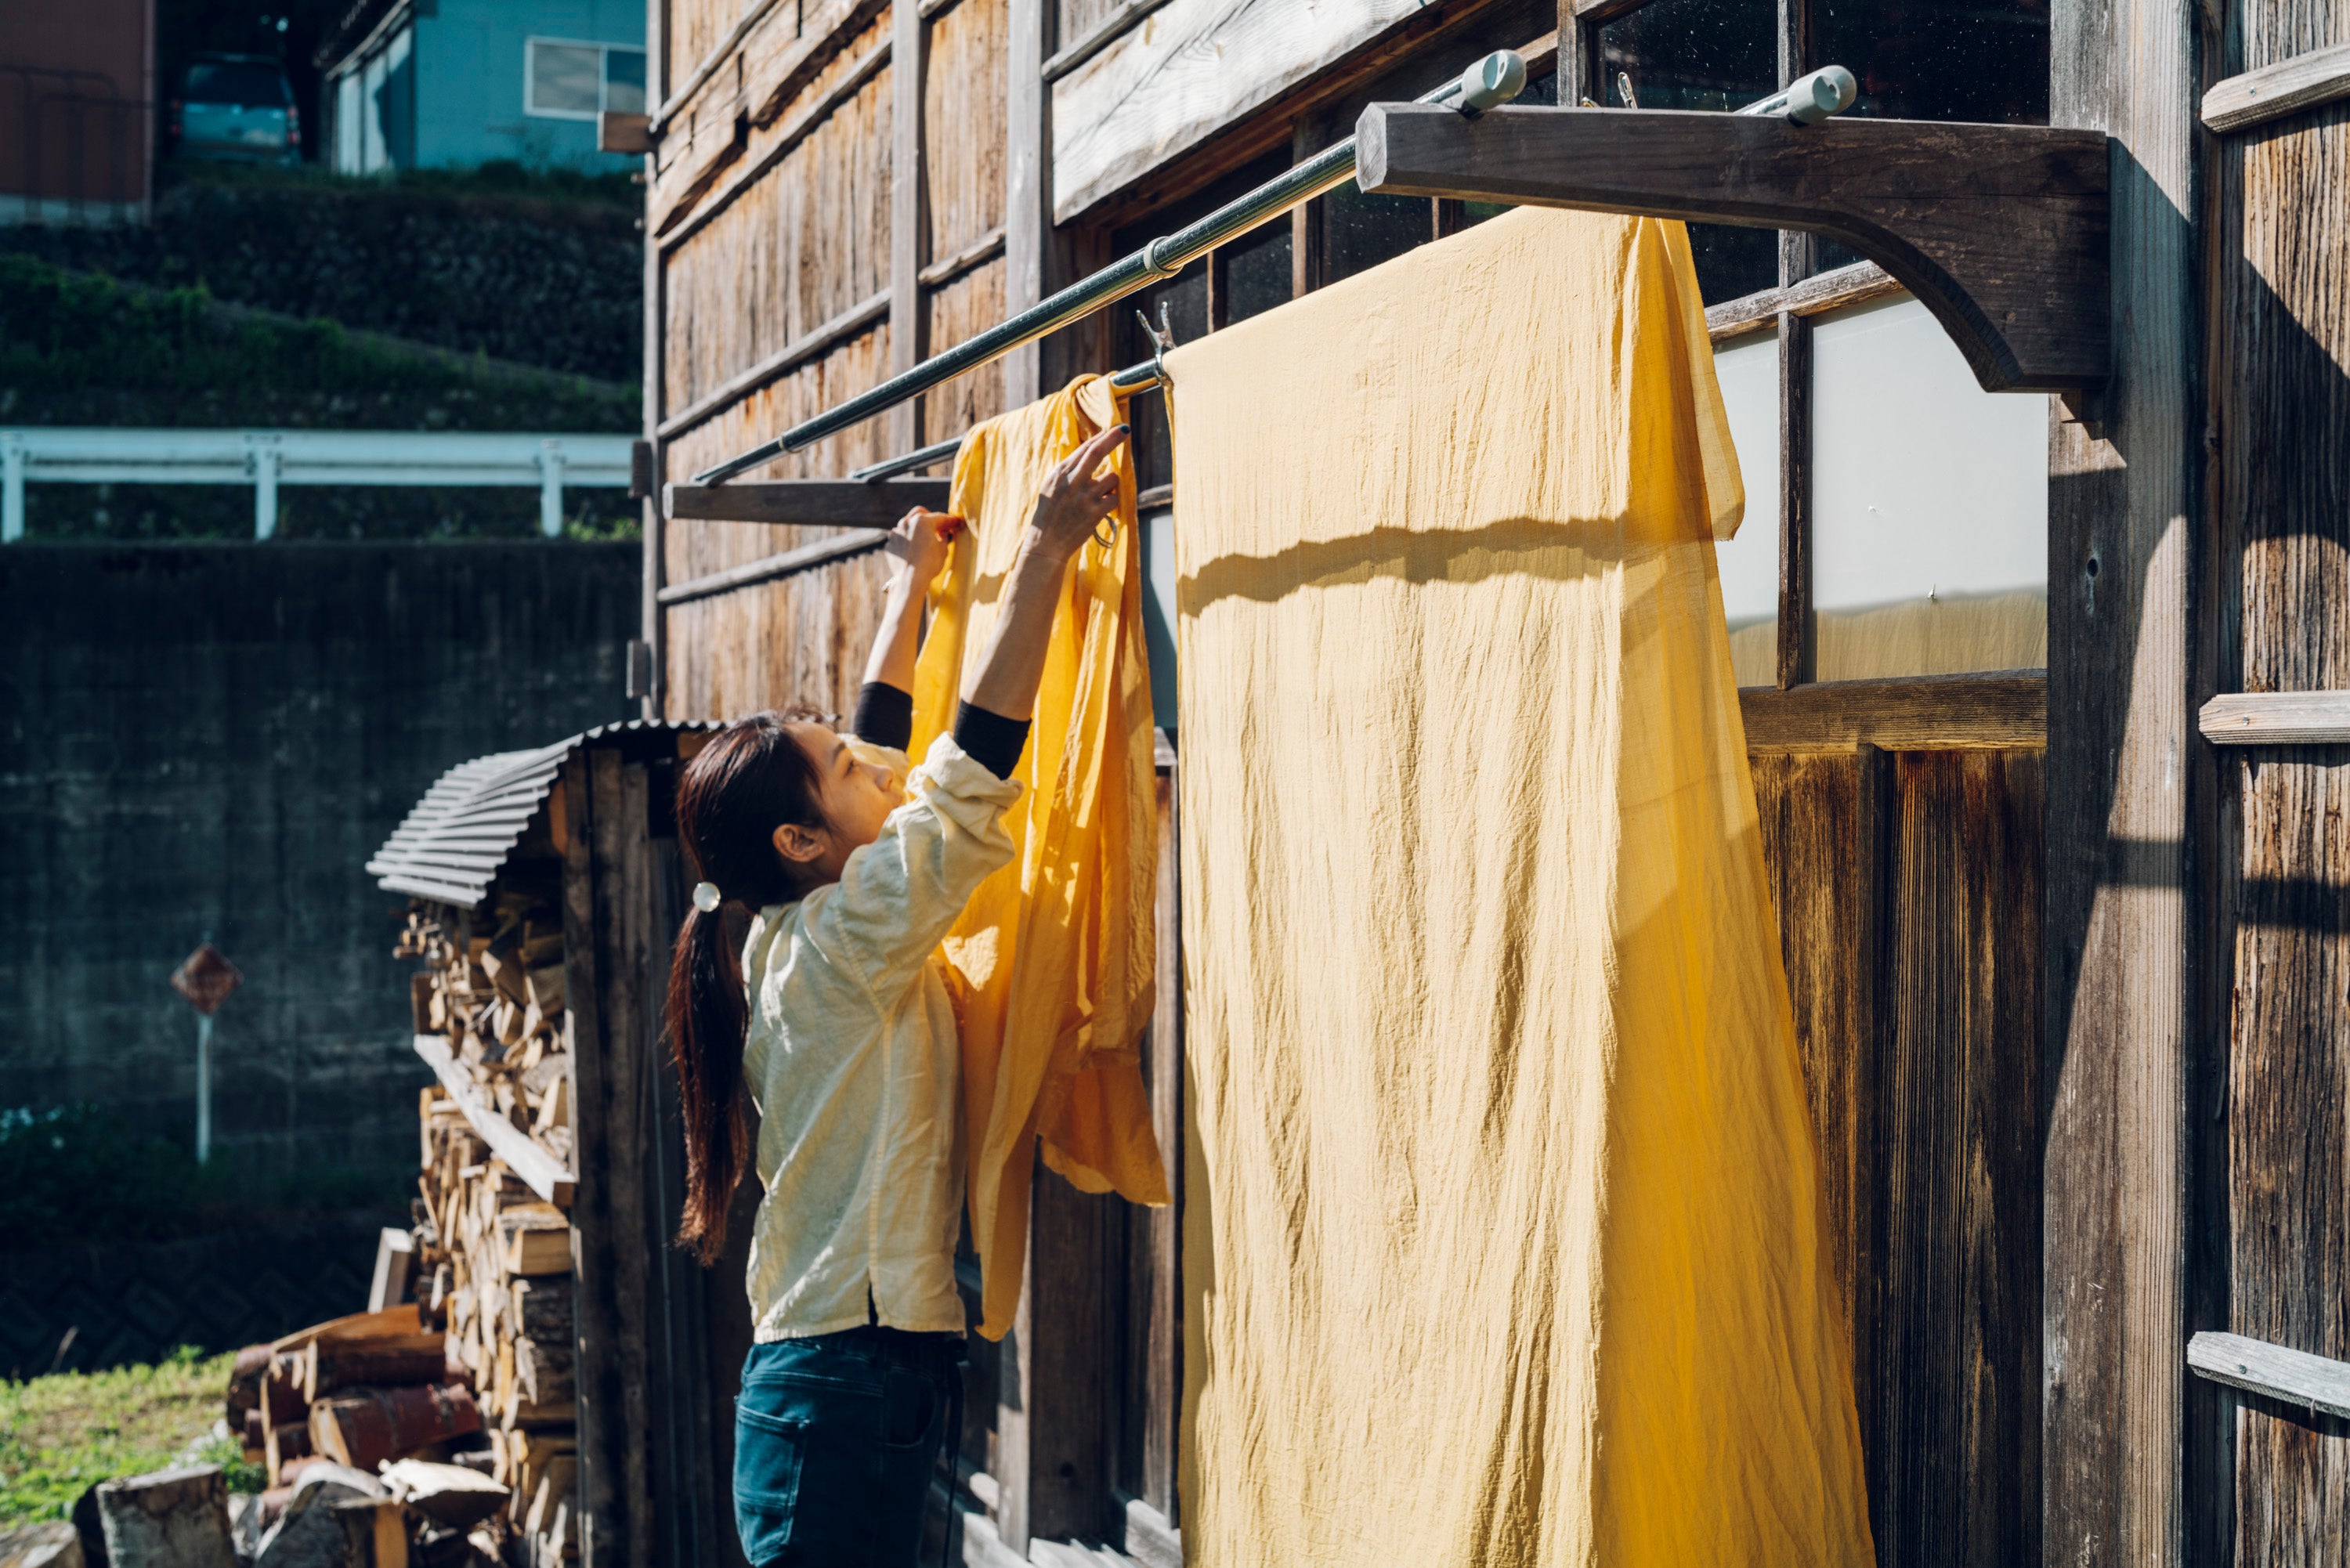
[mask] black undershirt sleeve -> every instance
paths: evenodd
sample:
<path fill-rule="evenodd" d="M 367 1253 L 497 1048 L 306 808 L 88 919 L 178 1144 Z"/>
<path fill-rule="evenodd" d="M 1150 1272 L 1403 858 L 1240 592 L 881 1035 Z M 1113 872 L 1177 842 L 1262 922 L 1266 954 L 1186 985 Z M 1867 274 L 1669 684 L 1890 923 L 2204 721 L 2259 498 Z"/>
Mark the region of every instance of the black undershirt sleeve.
<path fill-rule="evenodd" d="M 860 688 L 850 732 L 862 742 L 904 751 L 911 735 L 911 693 L 883 682 L 866 682 Z"/>
<path fill-rule="evenodd" d="M 1000 778 L 1009 778 L 1016 767 L 1030 731 L 1030 721 L 1011 719 L 967 702 L 960 703 L 953 729 L 953 738 L 965 753 Z"/>

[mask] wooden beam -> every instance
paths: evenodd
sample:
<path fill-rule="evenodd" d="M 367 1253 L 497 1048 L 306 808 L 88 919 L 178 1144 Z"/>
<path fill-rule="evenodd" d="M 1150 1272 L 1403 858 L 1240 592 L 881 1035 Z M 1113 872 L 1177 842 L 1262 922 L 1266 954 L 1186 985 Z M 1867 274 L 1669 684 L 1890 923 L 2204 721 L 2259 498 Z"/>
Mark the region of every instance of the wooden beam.
<path fill-rule="evenodd" d="M 886 545 L 889 535 L 878 532 L 836 536 L 788 552 L 773 555 L 739 566 L 665 587 L 660 593 L 660 604 L 666 607 L 724 594 L 736 589 L 792 576 L 823 566 L 877 551 Z"/>
<path fill-rule="evenodd" d="M 1290 141 L 1294 122 L 1300 114 L 1321 112 L 1360 93 L 1390 72 L 1451 47 L 1490 25 L 1503 0 L 1451 0 L 1422 5 L 1357 50 L 1299 74 L 1291 86 L 1259 103 L 1229 95 L 1221 78 L 1209 90 L 1222 108 L 1213 125 L 1202 123 L 1202 139 L 1187 147 L 1170 142 L 1128 161 L 1131 174 L 1079 204 L 1059 203 L 1055 220 L 1116 229 L 1144 219 L 1277 151 Z M 1241 46 L 1232 36 L 1219 32 L 1206 55 L 1186 58 L 1168 80 L 1152 79 L 1151 93 L 1182 93 L 1201 58 L 1221 59 Z M 1555 36 L 1547 34 L 1525 48 L 1531 76 L 1549 70 L 1556 57 Z M 1152 105 L 1120 102 L 1110 110 L 1133 124 L 1156 119 Z M 1069 114 L 1090 115 L 1099 104 L 1069 103 L 1064 96 L 1084 71 L 1057 87 L 1054 99 Z M 1288 10 L 1316 26 L 1344 25 L 1340 18 L 1312 16 L 1308 8 L 1291 5 Z M 1275 26 L 1295 26 L 1262 0 L 1255 1 L 1262 9 L 1253 26 L 1271 14 Z"/>
<path fill-rule="evenodd" d="M 951 482 L 943 479 L 897 478 L 872 482 L 808 479 L 706 486 L 672 483 L 664 488 L 664 512 L 670 518 L 888 530 L 915 505 L 943 511 Z"/>
<path fill-rule="evenodd" d="M 1935 313 L 1988 391 L 2062 389 L 2103 383 L 2110 365 L 2106 240 L 2108 161 L 2105 137 L 2094 131 L 1846 118 L 1805 127 L 1743 115 L 1504 106 L 1471 120 L 1437 105 L 1372 103 L 1358 120 L 1359 185 L 1366 192 L 1495 200 L 1825 233 L 1877 261 Z"/>
<path fill-rule="evenodd" d="M 1811 317 L 1847 306 L 1907 293 L 1903 285 L 1874 262 L 1864 261 L 1809 277 L 1783 287 L 1761 291 L 1706 309 L 1709 336 L 1716 344 L 1775 324 L 1781 315 Z"/>
<path fill-rule="evenodd" d="M 1912 750 L 2009 750 L 2045 745 L 2047 679 L 2036 671 L 1884 680 L 1815 683 L 1786 691 L 1755 687 L 1740 691 L 1741 706 L 1749 750 L 1841 750 L 1866 743 L 1888 752 Z"/>
<path fill-rule="evenodd" d="M 2301 1352 L 2231 1333 L 2205 1331 L 2195 1334 L 2189 1343 L 2188 1365 L 2200 1376 L 2222 1384 L 2337 1418 L 2350 1419 L 2350 1363 Z"/>
<path fill-rule="evenodd" d="M 2201 98 L 2200 117 L 2207 129 L 2220 135 L 2236 132 L 2301 111 L 2350 97 L 2350 43 L 2302 54 L 2271 66 L 2229 78 L 2211 87 Z"/>
<path fill-rule="evenodd" d="M 446 1039 L 437 1034 L 418 1034 L 413 1037 L 414 1051 L 431 1066 L 443 1088 L 465 1116 L 474 1132 L 509 1168 L 545 1200 L 567 1208 L 572 1201 L 576 1184 L 570 1170 L 484 1100 L 463 1065 L 454 1060 Z"/>
<path fill-rule="evenodd" d="M 2211 743 L 2224 745 L 2284 745 L 2350 742 L 2350 691 L 2229 694 L 2213 697 L 2203 705 L 2199 716 L 2199 731 Z"/>
<path fill-rule="evenodd" d="M 925 290 L 942 286 L 997 258 L 1003 254 L 1006 234 L 1001 225 L 956 254 L 930 263 L 923 266 L 917 276 Z"/>
<path fill-rule="evenodd" d="M 663 441 L 673 437 L 729 408 L 747 395 L 873 329 L 891 316 L 891 293 L 886 290 L 871 296 L 787 344 L 766 359 L 740 373 L 660 423 L 654 433 Z"/>

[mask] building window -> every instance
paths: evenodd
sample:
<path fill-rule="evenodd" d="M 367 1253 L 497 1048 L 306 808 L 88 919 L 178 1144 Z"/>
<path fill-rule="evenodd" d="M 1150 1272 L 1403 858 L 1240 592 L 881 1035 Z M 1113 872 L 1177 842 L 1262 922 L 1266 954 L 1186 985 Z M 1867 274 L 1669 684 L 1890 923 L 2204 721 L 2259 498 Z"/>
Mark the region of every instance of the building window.
<path fill-rule="evenodd" d="M 643 113 L 645 105 L 645 51 L 637 48 L 562 39 L 531 38 L 525 42 L 525 112 L 535 117 L 593 121 L 605 112 Z"/>

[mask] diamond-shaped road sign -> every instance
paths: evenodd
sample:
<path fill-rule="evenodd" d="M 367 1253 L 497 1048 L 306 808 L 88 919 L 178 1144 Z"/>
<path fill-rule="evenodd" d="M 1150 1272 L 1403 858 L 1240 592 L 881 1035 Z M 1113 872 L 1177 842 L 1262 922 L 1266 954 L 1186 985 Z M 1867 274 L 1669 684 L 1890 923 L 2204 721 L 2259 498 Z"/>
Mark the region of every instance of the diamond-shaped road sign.
<path fill-rule="evenodd" d="M 210 1017 L 242 981 L 241 971 L 209 942 L 204 942 L 196 949 L 170 977 L 170 983 L 202 1013 Z"/>

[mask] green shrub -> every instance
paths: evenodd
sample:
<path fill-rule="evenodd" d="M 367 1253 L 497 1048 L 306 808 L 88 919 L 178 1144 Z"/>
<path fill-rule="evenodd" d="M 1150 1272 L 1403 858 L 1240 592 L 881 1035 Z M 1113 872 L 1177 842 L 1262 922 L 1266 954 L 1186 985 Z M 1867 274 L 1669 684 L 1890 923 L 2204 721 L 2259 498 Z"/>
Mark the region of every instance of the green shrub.
<path fill-rule="evenodd" d="M 413 1173 L 401 1168 L 337 1168 L 269 1171 L 222 1151 L 201 1166 L 184 1142 L 143 1134 L 96 1106 L 79 1105 L 38 1111 L 25 1107 L 0 1110 L 0 1253 L 64 1241 L 159 1241 L 313 1215 L 370 1209 L 395 1210 L 403 1200 Z"/>
<path fill-rule="evenodd" d="M 201 287 L 136 288 L 20 254 L 0 254 L 0 422 L 91 425 L 598 431 L 627 432 L 641 428 L 639 389 L 549 371 L 525 371 L 442 350 L 415 348 L 346 331 L 329 320 L 296 322 L 220 306 Z"/>

